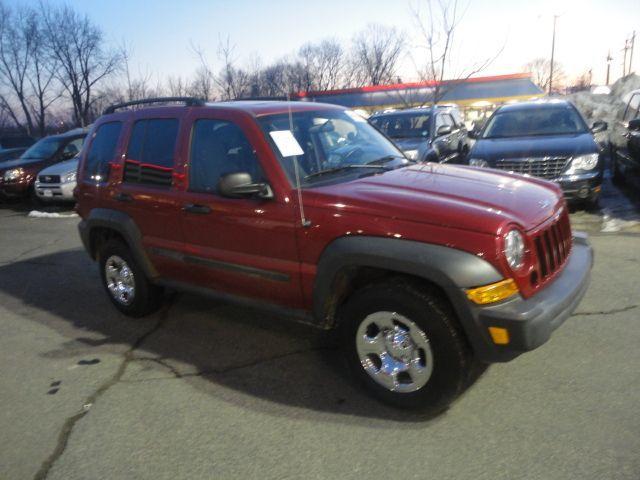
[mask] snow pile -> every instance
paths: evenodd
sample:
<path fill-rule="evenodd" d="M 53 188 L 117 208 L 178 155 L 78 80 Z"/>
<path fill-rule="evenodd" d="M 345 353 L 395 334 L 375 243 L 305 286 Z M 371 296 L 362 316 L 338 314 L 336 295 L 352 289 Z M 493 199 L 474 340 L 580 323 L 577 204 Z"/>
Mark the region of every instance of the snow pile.
<path fill-rule="evenodd" d="M 29 212 L 28 217 L 33 218 L 73 218 L 78 217 L 78 214 L 74 212 L 66 213 L 46 212 L 34 210 Z"/>

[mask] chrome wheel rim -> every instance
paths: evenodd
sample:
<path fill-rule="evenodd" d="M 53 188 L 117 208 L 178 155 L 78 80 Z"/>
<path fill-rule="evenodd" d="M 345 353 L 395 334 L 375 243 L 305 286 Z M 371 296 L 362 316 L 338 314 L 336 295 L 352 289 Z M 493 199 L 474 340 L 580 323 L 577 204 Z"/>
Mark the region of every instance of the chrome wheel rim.
<path fill-rule="evenodd" d="M 120 256 L 114 255 L 109 257 L 105 263 L 105 276 L 107 288 L 112 297 L 118 302 L 124 305 L 130 305 L 133 301 L 135 297 L 135 284 L 134 275 L 128 264 Z"/>
<path fill-rule="evenodd" d="M 378 384 L 390 391 L 405 393 L 417 391 L 426 385 L 433 373 L 433 355 L 428 338 L 424 331 L 409 319 L 395 312 L 377 312 L 367 316 L 361 323 L 356 333 L 356 348 L 362 366 L 367 374 Z"/>

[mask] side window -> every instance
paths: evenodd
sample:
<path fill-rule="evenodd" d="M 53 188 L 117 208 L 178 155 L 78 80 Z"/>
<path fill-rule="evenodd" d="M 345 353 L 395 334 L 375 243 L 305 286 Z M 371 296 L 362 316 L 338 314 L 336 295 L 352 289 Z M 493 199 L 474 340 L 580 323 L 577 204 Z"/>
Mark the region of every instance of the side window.
<path fill-rule="evenodd" d="M 108 173 L 108 164 L 113 158 L 120 134 L 122 125 L 122 122 L 110 122 L 101 125 L 93 135 L 90 147 L 87 153 L 84 166 L 83 179 L 99 182 L 105 179 Z"/>
<path fill-rule="evenodd" d="M 444 124 L 453 127 L 451 128 L 455 128 L 456 127 L 455 122 L 450 114 L 444 114 L 443 117 Z"/>
<path fill-rule="evenodd" d="M 227 121 L 208 119 L 196 120 L 193 127 L 191 144 L 189 174 L 189 190 L 198 192 L 217 193 L 218 182 L 221 177 L 229 173 L 244 172 L 249 173 L 254 181 L 260 182 L 263 178 L 257 157 L 249 141 L 238 126 Z"/>
<path fill-rule="evenodd" d="M 147 119 L 137 121 L 134 125 L 127 149 L 123 182 L 163 186 L 170 186 L 172 182 L 172 176 L 174 165 L 174 153 L 178 131 L 178 119 Z"/>
<path fill-rule="evenodd" d="M 637 118 L 638 114 L 640 110 L 640 93 L 635 93 L 631 97 L 627 106 L 625 110 L 623 121 L 627 122 L 636 118 Z"/>
<path fill-rule="evenodd" d="M 445 125 L 444 119 L 444 115 L 443 114 L 439 114 L 437 115 L 436 116 L 435 127 L 436 133 L 441 126 Z"/>
<path fill-rule="evenodd" d="M 76 156 L 80 151 L 82 147 L 84 140 L 84 136 L 73 140 L 66 145 L 63 151 L 63 157 L 68 159 Z"/>

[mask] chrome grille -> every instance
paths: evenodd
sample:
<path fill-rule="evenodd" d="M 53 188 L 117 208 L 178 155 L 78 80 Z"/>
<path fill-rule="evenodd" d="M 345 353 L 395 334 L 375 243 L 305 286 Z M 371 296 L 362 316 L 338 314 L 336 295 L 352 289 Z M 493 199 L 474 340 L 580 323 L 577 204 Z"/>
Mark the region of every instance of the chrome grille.
<path fill-rule="evenodd" d="M 60 179 L 61 179 L 59 175 L 40 175 L 38 178 L 39 182 L 41 183 L 50 184 L 48 183 L 55 184 L 60 183 Z"/>
<path fill-rule="evenodd" d="M 563 157 L 528 157 L 530 158 L 507 159 L 502 159 L 497 161 L 494 168 L 511 172 L 547 179 L 557 178 L 564 171 L 568 164 L 570 159 Z"/>

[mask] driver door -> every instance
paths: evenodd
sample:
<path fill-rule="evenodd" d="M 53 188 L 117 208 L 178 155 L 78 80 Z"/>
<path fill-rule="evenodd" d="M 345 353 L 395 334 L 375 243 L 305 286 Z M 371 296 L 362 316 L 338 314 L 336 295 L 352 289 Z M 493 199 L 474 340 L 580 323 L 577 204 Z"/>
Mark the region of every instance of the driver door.
<path fill-rule="evenodd" d="M 294 209 L 289 199 L 276 193 L 272 199 L 251 198 L 225 198 L 218 193 L 218 182 L 225 174 L 243 172 L 249 173 L 254 181 L 270 181 L 262 167 L 265 163 L 242 126 L 229 116 L 212 113 L 205 117 L 194 118 L 191 127 L 191 142 L 189 147 L 186 191 L 183 195 L 182 224 L 185 241 L 184 261 L 191 265 L 191 278 L 196 284 L 236 296 L 254 298 L 295 308 L 301 307 L 300 268 L 295 233 L 296 226 Z"/>

